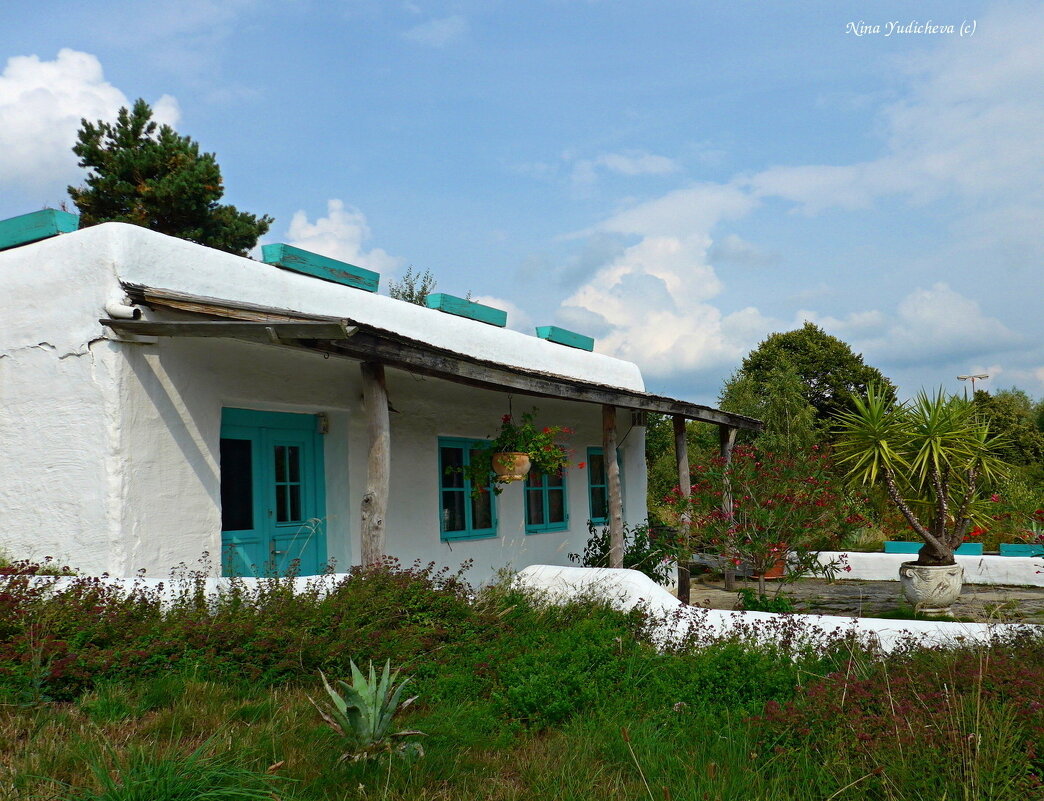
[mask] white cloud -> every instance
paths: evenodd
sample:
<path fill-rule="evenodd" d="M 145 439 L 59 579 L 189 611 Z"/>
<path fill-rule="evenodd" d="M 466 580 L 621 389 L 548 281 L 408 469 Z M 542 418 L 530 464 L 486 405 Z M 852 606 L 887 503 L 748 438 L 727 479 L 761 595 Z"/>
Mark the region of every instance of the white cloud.
<path fill-rule="evenodd" d="M 734 234 L 730 234 L 712 244 L 707 256 L 712 263 L 745 267 L 762 267 L 776 265 L 779 261 L 779 254 L 764 250 Z"/>
<path fill-rule="evenodd" d="M 461 15 L 454 15 L 444 18 L 433 19 L 413 27 L 403 33 L 404 38 L 414 42 L 439 48 L 462 41 L 466 35 L 469 27 L 467 19 Z"/>
<path fill-rule="evenodd" d="M 507 322 L 507 328 L 526 333 L 533 333 L 532 317 L 513 302 L 494 296 L 474 296 L 470 298 L 475 302 L 505 311 L 508 315 Z"/>
<path fill-rule="evenodd" d="M 681 169 L 675 161 L 667 157 L 646 152 L 642 150 L 628 150 L 614 153 L 604 153 L 593 159 L 580 159 L 575 161 L 569 178 L 576 185 L 587 185 L 597 180 L 599 170 L 626 176 L 665 175 L 677 172 Z M 567 153 L 562 155 L 565 162 L 572 159 L 572 153 Z"/>
<path fill-rule="evenodd" d="M 82 118 L 113 120 L 119 108 L 131 104 L 123 92 L 105 80 L 101 64 L 93 54 L 63 48 L 53 61 L 42 60 L 36 55 L 10 57 L 0 77 L 0 175 L 5 186 L 13 185 L 40 195 L 41 201 L 52 199 L 46 194 L 63 191 L 66 184 L 77 182 L 78 170 L 72 148 Z M 175 124 L 180 116 L 177 100 L 164 94 L 153 106 L 154 118 L 160 123 Z"/>
<path fill-rule="evenodd" d="M 382 249 L 364 250 L 363 245 L 370 237 L 370 230 L 364 214 L 356 208 L 346 208 L 341 199 L 330 199 L 327 204 L 327 216 L 318 218 L 310 223 L 304 210 L 296 211 L 292 218 L 287 233 L 287 243 L 325 256 L 377 271 L 387 277 L 393 274 L 402 264 L 402 260 L 392 256 Z"/>
<path fill-rule="evenodd" d="M 1007 7 L 981 21 L 981 35 L 973 40 L 955 38 L 904 65 L 909 90 L 904 98 L 884 108 L 880 121 L 886 134 L 886 151 L 877 159 L 850 165 L 776 166 L 751 177 L 747 185 L 759 196 L 778 196 L 798 203 L 808 214 L 832 207 L 855 209 L 869 207 L 878 197 L 901 194 L 919 203 L 949 194 L 966 199 L 1011 202 L 1013 196 L 1039 207 L 1041 185 L 1044 181 L 1044 107 L 1040 93 L 1040 77 L 1044 72 L 1044 52 L 1039 45 L 1044 36 L 1044 5 Z"/>
<path fill-rule="evenodd" d="M 616 213 L 580 236 L 609 233 L 639 239 L 622 254 L 611 255 L 563 304 L 559 316 L 604 323 L 599 349 L 637 362 L 650 375 L 659 376 L 730 363 L 778 324 L 753 306 L 726 316 L 711 303 L 723 287 L 711 264 L 722 262 L 767 262 L 771 257 L 733 234 L 717 235 L 720 223 L 750 214 L 766 198 L 782 198 L 809 215 L 833 208 L 859 210 L 890 196 L 917 205 L 942 197 L 960 201 L 950 220 L 962 248 L 1020 257 L 1019 263 L 1032 263 L 1025 255 L 1038 251 L 1044 177 L 1044 108 L 1040 93 L 1040 75 L 1044 73 L 1044 6 L 1017 5 L 979 20 L 980 36 L 973 40 L 955 38 L 902 65 L 906 93 L 880 112 L 881 155 L 850 164 L 777 166 L 722 184 L 706 184 L 680 189 Z M 877 363 L 926 368 L 1008 351 L 1014 362 L 1039 364 L 1039 353 L 1027 349 L 1028 341 L 982 311 L 977 302 L 941 283 L 907 293 L 891 313 L 871 309 L 840 317 L 800 312 L 850 340 Z M 584 183 L 609 166 L 594 159 L 575 163 L 574 176 Z M 806 302 L 833 289 L 823 285 L 790 299 Z"/>
<path fill-rule="evenodd" d="M 917 288 L 900 301 L 890 323 L 882 326 L 878 336 L 864 336 L 859 343 L 862 349 L 873 355 L 874 360 L 902 366 L 920 363 L 941 363 L 968 362 L 983 355 L 1000 352 L 1021 344 L 1022 338 L 996 319 L 984 314 L 978 302 L 954 291 L 945 283 L 939 282 L 927 289 Z"/>
<path fill-rule="evenodd" d="M 706 255 L 711 243 L 710 231 L 720 220 L 744 214 L 755 202 L 740 190 L 728 186 L 700 185 L 621 211 L 598 226 L 598 232 L 641 237 L 638 241 L 614 257 L 564 301 L 559 319 L 606 323 L 598 334 L 597 350 L 639 363 L 647 374 L 657 376 L 737 362 L 769 323 L 756 309 L 748 308 L 726 316 L 707 302 L 721 292 L 721 284 Z"/>

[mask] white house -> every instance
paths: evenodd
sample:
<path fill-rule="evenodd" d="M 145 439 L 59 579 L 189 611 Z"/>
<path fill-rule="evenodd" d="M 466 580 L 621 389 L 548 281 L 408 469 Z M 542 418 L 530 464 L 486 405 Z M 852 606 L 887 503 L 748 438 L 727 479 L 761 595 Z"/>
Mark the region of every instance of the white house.
<path fill-rule="evenodd" d="M 448 297 L 443 310 L 422 307 L 369 292 L 367 272 L 309 254 L 294 268 L 291 248 L 264 263 L 115 222 L 81 230 L 60 212 L 42 212 L 0 224 L 0 476 L 0 547 L 11 558 L 53 557 L 86 573 L 166 575 L 177 563 L 195 564 L 206 551 L 217 569 L 249 573 L 298 558 L 303 573 L 319 572 L 331 559 L 339 571 L 381 553 L 453 566 L 474 559 L 471 581 L 482 581 L 503 565 L 568 564 L 567 554 L 583 551 L 590 521 L 638 523 L 646 517 L 643 413 L 653 411 L 717 423 L 725 433 L 757 425 L 754 421 L 646 392 L 636 365 L 583 349 L 567 332 L 541 330 L 547 340 L 463 316 Z M 502 415 L 535 409 L 538 423 L 572 427 L 573 465 L 559 478 L 536 475 L 494 497 L 473 500 L 460 472 L 446 469 L 468 460 L 472 444 L 496 435 Z"/>

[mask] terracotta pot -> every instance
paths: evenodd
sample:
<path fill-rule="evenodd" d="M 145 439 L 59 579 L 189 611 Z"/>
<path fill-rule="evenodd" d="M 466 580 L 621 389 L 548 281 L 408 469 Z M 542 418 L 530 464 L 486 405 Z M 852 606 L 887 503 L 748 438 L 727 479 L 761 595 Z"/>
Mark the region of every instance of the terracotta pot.
<path fill-rule="evenodd" d="M 531 468 L 530 458 L 526 453 L 508 452 L 501 452 L 492 455 L 492 467 L 500 482 L 510 482 L 524 480 Z"/>
<path fill-rule="evenodd" d="M 912 561 L 902 563 L 899 572 L 900 581 L 904 595 L 908 601 L 914 605 L 916 610 L 926 615 L 933 616 L 949 615 L 952 604 L 959 598 L 962 588 L 964 571 L 961 565 L 927 566 Z"/>
<path fill-rule="evenodd" d="M 756 574 L 752 578 L 763 578 L 767 580 L 780 579 L 784 577 L 786 569 L 786 559 L 782 557 L 777 559 L 775 563 L 765 571 L 763 577 Z"/>

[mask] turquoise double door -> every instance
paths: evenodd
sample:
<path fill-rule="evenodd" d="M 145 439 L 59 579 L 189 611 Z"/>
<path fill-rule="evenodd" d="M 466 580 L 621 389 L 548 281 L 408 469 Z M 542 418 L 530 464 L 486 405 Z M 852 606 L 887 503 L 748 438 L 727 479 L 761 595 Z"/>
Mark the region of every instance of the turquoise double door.
<path fill-rule="evenodd" d="M 317 415 L 297 414 L 226 408 L 222 412 L 220 449 L 223 575 L 283 575 L 293 571 L 301 575 L 312 575 L 323 572 L 327 561 L 323 456 L 323 440 Z"/>

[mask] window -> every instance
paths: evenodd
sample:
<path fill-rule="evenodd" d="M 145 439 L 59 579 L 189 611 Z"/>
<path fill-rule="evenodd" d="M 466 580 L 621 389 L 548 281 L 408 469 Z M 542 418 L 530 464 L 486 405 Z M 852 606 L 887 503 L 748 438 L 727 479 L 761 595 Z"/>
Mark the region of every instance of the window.
<path fill-rule="evenodd" d="M 604 524 L 608 522 L 608 483 L 603 448 L 588 448 L 587 452 L 588 460 L 588 479 L 590 522 L 598 524 Z M 623 488 L 623 470 L 620 464 L 621 452 L 618 448 L 617 453 L 617 463 L 620 468 L 621 486 L 621 496 Z"/>
<path fill-rule="evenodd" d="M 534 469 L 528 474 L 525 485 L 525 502 L 526 532 L 531 533 L 562 530 L 568 527 L 568 516 L 566 506 L 565 478 L 563 474 L 553 475 L 544 474 Z"/>
<path fill-rule="evenodd" d="M 482 440 L 439 438 L 440 531 L 442 540 L 475 539 L 496 536 L 496 508 L 491 484 L 477 497 L 472 497 L 472 485 L 461 469 L 470 465 L 473 453 L 485 444 Z"/>

